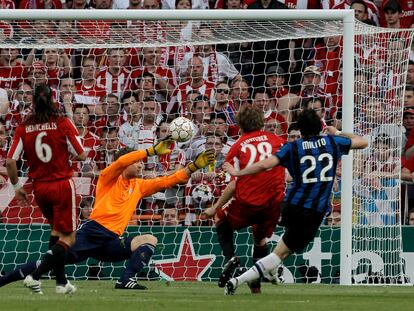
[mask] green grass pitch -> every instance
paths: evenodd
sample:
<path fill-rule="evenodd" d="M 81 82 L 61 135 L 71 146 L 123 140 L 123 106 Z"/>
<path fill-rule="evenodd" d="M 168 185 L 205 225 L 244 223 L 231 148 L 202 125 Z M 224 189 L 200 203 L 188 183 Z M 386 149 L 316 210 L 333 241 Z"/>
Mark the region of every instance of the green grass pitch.
<path fill-rule="evenodd" d="M 325 285 L 290 285 L 286 284 L 280 285 L 263 284 L 262 295 L 251 295 L 247 286 L 240 287 L 235 296 L 223 296 L 223 290 L 217 287 L 216 283 L 202 282 L 173 282 L 169 283 L 158 281 L 140 283 L 147 285 L 150 290 L 144 291 L 114 290 L 114 282 L 106 281 L 77 281 L 73 282 L 78 288 L 77 294 L 69 296 L 62 296 L 54 293 L 54 281 L 43 281 L 44 296 L 32 295 L 20 282 L 0 288 L 0 310 L 9 311 L 17 310 L 60 311 L 76 311 L 80 310 L 93 311 L 125 311 L 129 310 L 140 311 L 154 310 L 171 311 L 195 310 L 194 311 L 234 310 L 241 311 L 278 310 L 324 311 L 342 310 L 351 311 L 356 310 L 395 311 L 414 310 L 414 288 L 410 286 L 403 287 L 377 286 L 349 286 L 345 287 Z"/>

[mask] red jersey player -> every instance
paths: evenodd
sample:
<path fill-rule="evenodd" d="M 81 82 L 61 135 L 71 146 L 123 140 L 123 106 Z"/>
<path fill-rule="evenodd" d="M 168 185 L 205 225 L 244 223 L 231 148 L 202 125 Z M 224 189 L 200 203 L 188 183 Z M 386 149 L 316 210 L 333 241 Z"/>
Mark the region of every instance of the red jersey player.
<path fill-rule="evenodd" d="M 70 120 L 60 115 L 53 101 L 51 89 L 45 85 L 38 85 L 35 90 L 33 105 L 33 113 L 22 123 L 16 129 L 6 163 L 8 174 L 15 191 L 17 201 L 26 201 L 27 195 L 19 181 L 17 171 L 16 161 L 24 154 L 29 170 L 29 176 L 33 181 L 34 197 L 43 214 L 48 220 L 52 227 L 49 245 L 50 249 L 44 256 L 38 268 L 30 275 L 26 277 L 24 284 L 37 294 L 42 294 L 40 279 L 42 275 L 54 268 L 56 273 L 56 293 L 72 293 L 77 289 L 66 280 L 64 269 L 64 262 L 67 251 L 75 242 L 76 219 L 75 188 L 71 178 L 72 172 L 70 161 L 72 155 L 83 161 L 86 157 L 78 136 L 78 132 Z"/>
<path fill-rule="evenodd" d="M 233 231 L 252 226 L 254 243 L 253 258 L 254 262 L 267 255 L 268 251 L 265 238 L 272 235 L 279 218 L 279 206 L 284 196 L 285 184 L 285 173 L 283 168 L 270 170 L 257 175 L 245 176 L 231 181 L 213 207 L 206 210 L 205 215 L 210 216 L 216 213 L 218 239 L 223 250 L 224 255 L 228 261 L 219 280 L 219 286 L 224 287 L 229 276 L 227 271 L 234 271 L 234 266 L 239 264 L 238 258 L 234 257 Z M 235 165 L 242 169 L 270 156 L 279 150 L 285 141 L 273 133 L 261 131 L 264 125 L 263 112 L 256 108 L 249 106 L 243 106 L 237 116 L 237 122 L 243 134 L 232 146 L 226 157 L 226 161 Z M 260 292 L 260 282 L 250 284 L 251 292 L 256 293 Z M 232 196 L 232 200 L 226 205 Z"/>

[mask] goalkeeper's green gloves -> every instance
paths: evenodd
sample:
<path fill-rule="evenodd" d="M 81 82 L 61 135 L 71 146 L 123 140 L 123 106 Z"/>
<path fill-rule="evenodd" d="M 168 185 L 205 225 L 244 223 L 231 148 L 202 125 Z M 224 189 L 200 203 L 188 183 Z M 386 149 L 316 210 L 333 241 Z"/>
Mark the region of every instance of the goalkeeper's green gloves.
<path fill-rule="evenodd" d="M 162 155 L 168 154 L 172 152 L 172 151 L 170 148 L 173 141 L 171 138 L 171 136 L 168 136 L 163 139 L 162 139 L 155 145 L 146 149 L 147 155 L 147 156 Z"/>
<path fill-rule="evenodd" d="M 206 151 L 205 151 L 198 155 L 195 161 L 187 165 L 188 169 L 193 173 L 198 170 L 203 168 L 214 163 L 215 159 L 214 151 L 210 150 Z"/>

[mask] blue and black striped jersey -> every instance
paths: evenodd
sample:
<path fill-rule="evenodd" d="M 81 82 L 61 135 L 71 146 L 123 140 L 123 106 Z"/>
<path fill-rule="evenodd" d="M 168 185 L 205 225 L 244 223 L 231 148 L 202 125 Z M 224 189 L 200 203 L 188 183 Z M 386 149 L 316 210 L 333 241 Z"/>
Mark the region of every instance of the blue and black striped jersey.
<path fill-rule="evenodd" d="M 313 209 L 318 211 L 324 213 L 330 209 L 330 200 L 337 164 L 341 156 L 349 152 L 351 145 L 351 139 L 344 137 L 328 135 L 326 136 L 314 136 L 288 143 L 283 146 L 275 155 L 279 158 L 281 165 L 287 168 L 294 180 L 293 184 L 287 191 L 284 201 L 290 204 Z"/>

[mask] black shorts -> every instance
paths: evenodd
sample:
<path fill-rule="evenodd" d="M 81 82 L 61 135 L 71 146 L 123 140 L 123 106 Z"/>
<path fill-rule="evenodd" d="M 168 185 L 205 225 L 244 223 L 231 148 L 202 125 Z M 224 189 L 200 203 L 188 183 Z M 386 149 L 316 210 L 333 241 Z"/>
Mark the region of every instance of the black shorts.
<path fill-rule="evenodd" d="M 93 258 L 99 261 L 110 262 L 116 262 L 125 260 L 130 258 L 132 253 L 131 248 L 131 242 L 134 237 L 120 237 L 93 220 L 85 223 L 80 227 L 76 233 L 76 242 L 69 250 L 66 262 L 70 264 L 81 262 L 89 258 Z"/>
<path fill-rule="evenodd" d="M 281 206 L 281 216 L 282 214 L 280 225 L 285 227 L 285 232 L 282 238 L 287 247 L 292 251 L 296 253 L 300 252 L 314 239 L 323 220 L 325 215 L 324 213 L 318 212 L 312 209 L 305 208 L 283 202 Z"/>

